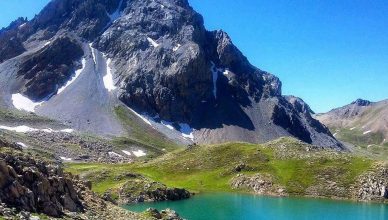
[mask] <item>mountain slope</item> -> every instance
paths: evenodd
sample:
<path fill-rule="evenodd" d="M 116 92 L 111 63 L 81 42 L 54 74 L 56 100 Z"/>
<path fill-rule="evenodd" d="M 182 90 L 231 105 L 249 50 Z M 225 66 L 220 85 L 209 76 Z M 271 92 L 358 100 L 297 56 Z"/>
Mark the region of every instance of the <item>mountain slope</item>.
<path fill-rule="evenodd" d="M 130 0 L 53 0 L 31 21 L 19 19 L 7 28 L 0 31 L 0 87 L 0 106 L 34 111 L 38 114 L 59 120 L 78 130 L 105 135 L 125 135 L 125 130 L 115 114 L 114 107 L 125 105 L 148 125 L 170 138 L 182 143 L 217 143 L 231 141 L 265 142 L 283 136 L 293 136 L 308 143 L 328 147 L 342 149 L 343 147 L 331 134 L 327 128 L 312 118 L 308 107 L 302 100 L 282 96 L 280 79 L 251 65 L 245 56 L 235 47 L 227 34 L 222 31 L 207 31 L 204 26 L 202 17 L 191 8 L 187 0 Z M 16 49 L 9 52 L 12 46 Z"/>
<path fill-rule="evenodd" d="M 366 100 L 358 99 L 350 104 L 330 111 L 327 113 L 317 115 L 316 118 L 330 128 L 334 132 L 336 132 L 335 136 L 344 141 L 366 147 L 372 147 L 372 145 L 387 145 L 388 141 L 388 100 L 384 100 L 379 102 L 371 102 Z"/>

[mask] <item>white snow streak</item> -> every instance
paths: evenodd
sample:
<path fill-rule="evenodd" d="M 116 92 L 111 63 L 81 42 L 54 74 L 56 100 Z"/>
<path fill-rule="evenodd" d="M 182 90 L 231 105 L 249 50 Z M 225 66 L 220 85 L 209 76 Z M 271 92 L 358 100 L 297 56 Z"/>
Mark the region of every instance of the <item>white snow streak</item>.
<path fill-rule="evenodd" d="M 224 73 L 223 71 L 223 75 L 227 76 L 228 74 L 229 76 L 230 72 L 228 69 L 225 69 Z"/>
<path fill-rule="evenodd" d="M 333 136 L 336 137 L 337 133 L 334 133 Z"/>
<path fill-rule="evenodd" d="M 186 138 L 188 138 L 192 140 L 193 141 L 194 139 L 193 130 L 189 125 L 184 123 L 181 123 L 179 124 L 180 128 L 180 132 L 181 132 L 183 137 Z"/>
<path fill-rule="evenodd" d="M 188 124 L 184 123 L 178 123 L 180 129 L 177 131 L 181 133 L 182 137 L 190 139 L 193 141 L 194 139 L 193 131 L 194 131 Z M 159 118 L 159 116 L 153 117 L 153 118 L 147 115 L 137 113 L 137 112 L 132 109 L 128 107 L 129 110 L 131 111 L 138 117 L 153 128 L 155 129 L 155 127 L 151 124 L 154 123 L 159 123 L 154 120 Z M 171 130 L 176 130 L 172 122 L 161 120 L 160 123 L 161 124 Z"/>
<path fill-rule="evenodd" d="M 31 128 L 31 127 L 24 125 L 20 126 L 13 127 L 5 126 L 0 126 L 0 129 L 3 130 L 13 131 L 19 133 L 35 132 L 39 131 L 47 133 L 57 133 L 61 132 L 66 133 L 71 133 L 75 131 L 72 129 L 54 130 L 50 128 L 42 129 Z"/>
<path fill-rule="evenodd" d="M 44 46 L 46 46 L 52 43 L 50 42 L 52 41 L 49 41 L 45 43 Z"/>
<path fill-rule="evenodd" d="M 137 157 L 147 156 L 146 155 L 146 153 L 145 152 L 141 150 L 136 150 L 138 151 L 132 151 L 133 154 Z"/>
<path fill-rule="evenodd" d="M 14 107 L 20 110 L 24 110 L 28 112 L 34 112 L 36 107 L 42 104 L 44 102 L 34 102 L 26 97 L 25 97 L 19 93 L 12 95 L 12 100 Z"/>
<path fill-rule="evenodd" d="M 108 152 L 109 156 L 111 157 L 115 157 L 122 158 L 123 156 L 114 152 Z"/>
<path fill-rule="evenodd" d="M 122 151 L 123 153 L 129 156 L 133 155 L 128 151 L 124 150 L 123 150 Z"/>
<path fill-rule="evenodd" d="M 353 130 L 357 127 L 353 127 L 351 128 L 349 129 L 352 130 Z"/>
<path fill-rule="evenodd" d="M 175 52 L 181 47 L 181 44 L 177 44 L 173 49 L 174 53 Z"/>
<path fill-rule="evenodd" d="M 172 124 L 173 123 L 163 120 L 161 120 L 161 124 L 168 128 L 168 129 L 173 130 L 175 129 Z"/>
<path fill-rule="evenodd" d="M 95 66 L 97 64 L 95 52 L 93 46 L 92 48 L 92 43 L 89 44 L 89 45 L 92 55 Z"/>
<path fill-rule="evenodd" d="M 25 149 L 29 147 L 25 144 L 21 142 L 17 142 L 16 144 Z"/>
<path fill-rule="evenodd" d="M 365 135 L 372 132 L 373 131 L 369 130 L 367 131 L 366 131 L 362 134 Z"/>
<path fill-rule="evenodd" d="M 151 126 L 152 126 L 152 125 L 149 119 L 148 120 L 148 116 L 144 116 L 140 114 L 133 110 L 134 109 L 129 108 L 134 114 L 143 120 L 143 121 Z"/>
<path fill-rule="evenodd" d="M 60 157 L 61 160 L 66 161 L 72 161 L 72 158 L 62 157 Z"/>
<path fill-rule="evenodd" d="M 156 47 L 160 46 L 159 45 L 156 41 L 149 37 L 147 37 L 147 39 L 152 46 L 156 48 Z"/>
<path fill-rule="evenodd" d="M 110 68 L 111 60 L 112 59 L 108 58 L 106 64 L 107 68 L 106 72 L 107 72 L 105 76 L 103 78 L 104 85 L 106 89 L 110 92 L 116 89 L 116 87 L 114 83 L 113 78 L 112 69 Z"/>
<path fill-rule="evenodd" d="M 86 65 L 86 60 L 84 57 L 82 60 L 82 67 L 79 69 L 75 71 L 75 74 L 65 85 L 58 89 L 57 94 L 60 94 L 61 93 L 77 79 L 83 71 Z"/>

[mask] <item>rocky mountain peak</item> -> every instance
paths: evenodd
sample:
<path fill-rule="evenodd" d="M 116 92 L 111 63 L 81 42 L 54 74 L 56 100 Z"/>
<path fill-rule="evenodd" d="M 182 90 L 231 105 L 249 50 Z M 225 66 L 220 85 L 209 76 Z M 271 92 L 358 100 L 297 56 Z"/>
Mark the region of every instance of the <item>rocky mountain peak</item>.
<path fill-rule="evenodd" d="M 0 63 L 14 58 L 20 63 L 16 66 L 19 79 L 11 89 L 14 93 L 19 92 L 35 101 L 49 99 L 57 94 L 59 88 L 69 81 L 74 71 L 80 68 L 81 59 L 86 62 L 81 71 L 86 72 L 94 71 L 98 74 L 112 73 L 112 88 L 118 89 L 104 97 L 114 97 L 135 111 L 153 118 L 174 124 L 175 129 L 180 130 L 182 124 L 197 132 L 197 142 L 214 143 L 228 141 L 264 142 L 278 137 L 291 135 L 310 143 L 339 147 L 340 145 L 322 125 L 311 117 L 311 110 L 303 101 L 294 99 L 290 100 L 282 96 L 281 82 L 277 77 L 254 66 L 250 62 L 234 44 L 225 31 L 206 31 L 202 16 L 192 9 L 187 0 L 53 0 L 33 19 L 18 27 L 13 27 L 0 33 Z M 62 49 L 66 49 L 64 54 L 59 53 Z M 86 82 L 82 85 L 92 86 Z M 57 45 L 68 45 L 63 48 Z M 92 91 L 95 87 L 86 90 Z"/>
<path fill-rule="evenodd" d="M 373 102 L 367 101 L 369 100 L 358 99 L 350 104 L 353 104 L 351 105 L 364 106 L 368 106 Z"/>

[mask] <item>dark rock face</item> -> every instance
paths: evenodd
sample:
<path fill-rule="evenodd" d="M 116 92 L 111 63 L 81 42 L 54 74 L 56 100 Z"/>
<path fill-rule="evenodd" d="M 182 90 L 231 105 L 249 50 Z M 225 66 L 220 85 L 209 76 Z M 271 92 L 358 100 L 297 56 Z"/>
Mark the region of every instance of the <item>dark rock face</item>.
<path fill-rule="evenodd" d="M 35 161 L 34 159 L 22 155 L 16 156 L 5 153 L 0 153 L 0 197 L 3 202 L 12 207 L 30 212 L 35 212 L 44 213 L 48 215 L 57 217 L 62 216 L 64 211 L 79 212 L 83 210 L 83 206 L 72 182 L 71 177 L 63 174 L 61 169 L 41 161 Z"/>
<path fill-rule="evenodd" d="M 18 37 L 18 30 L 20 26 L 24 24 L 27 20 L 23 18 L 18 18 L 18 19 L 14 21 L 7 27 L 0 30 L 0 63 L 4 61 L 5 60 L 12 58 L 24 52 L 25 50 L 21 40 Z"/>
<path fill-rule="evenodd" d="M 217 101 L 216 97 L 224 87 L 230 92 L 228 96 L 239 104 L 244 105 L 249 105 L 249 98 L 259 101 L 262 97 L 268 97 L 280 95 L 280 81 L 275 77 L 252 66 L 239 50 L 235 47 L 227 34 L 221 31 L 209 32 L 205 30 L 202 17 L 191 9 L 187 1 L 130 1 L 128 7 L 124 10 L 125 16 L 119 19 L 97 40 L 96 45 L 99 49 L 107 53 L 112 57 L 120 57 L 126 61 L 125 67 L 129 64 L 130 69 L 125 68 L 118 72 L 124 83 L 120 99 L 128 105 L 144 111 L 159 115 L 164 119 L 183 122 L 195 123 L 195 116 L 207 110 L 202 103 L 207 102 L 215 104 Z M 217 67 L 230 70 L 230 77 L 223 79 L 226 83 L 222 86 L 217 79 L 216 86 L 220 86 L 220 90 L 213 93 L 212 64 Z"/>
<path fill-rule="evenodd" d="M 79 44 L 74 40 L 66 36 L 67 37 L 60 37 L 36 53 L 29 56 L 26 59 L 20 66 L 18 74 L 23 76 L 26 81 L 24 94 L 25 94 L 33 100 L 38 101 L 49 97 L 56 93 L 58 89 L 66 83 L 74 72 L 76 68 L 81 68 L 80 64 L 76 62 L 83 56 L 83 51 Z"/>

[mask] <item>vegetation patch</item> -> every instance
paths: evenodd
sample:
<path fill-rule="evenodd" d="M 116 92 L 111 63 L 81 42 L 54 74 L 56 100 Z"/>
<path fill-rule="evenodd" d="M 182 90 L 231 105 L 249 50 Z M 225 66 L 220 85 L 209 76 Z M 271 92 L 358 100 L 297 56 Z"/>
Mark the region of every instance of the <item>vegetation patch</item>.
<path fill-rule="evenodd" d="M 163 183 L 170 187 L 184 188 L 194 192 L 223 192 L 234 191 L 230 185 L 231 179 L 239 174 L 251 175 L 258 174 L 268 174 L 274 178 L 274 184 L 283 186 L 289 195 L 308 195 L 307 189 L 316 185 L 324 185 L 330 181 L 345 189 L 342 196 L 346 198 L 350 196 L 349 188 L 355 183 L 359 175 L 371 168 L 374 161 L 355 156 L 349 153 L 344 153 L 336 151 L 315 149 L 310 146 L 290 138 L 283 138 L 277 141 L 264 144 L 230 143 L 216 145 L 196 146 L 185 149 L 179 149 L 148 162 L 125 164 L 67 164 L 67 171 L 87 177 L 94 183 L 93 189 L 100 194 L 109 189 L 119 188 L 128 178 L 123 178 L 118 181 L 117 177 L 129 172 L 143 175 L 150 179 Z M 320 190 L 318 194 L 324 196 L 335 196 Z"/>
<path fill-rule="evenodd" d="M 138 145 L 147 149 L 151 150 L 152 152 L 161 154 L 162 153 L 174 150 L 181 147 L 172 141 L 156 130 L 151 128 L 147 126 L 141 126 L 144 124 L 143 121 L 126 108 L 122 106 L 115 107 L 115 113 L 118 118 L 123 124 L 129 134 L 129 137 L 122 137 L 114 139 L 114 144 L 118 145 L 122 145 L 131 144 Z"/>

